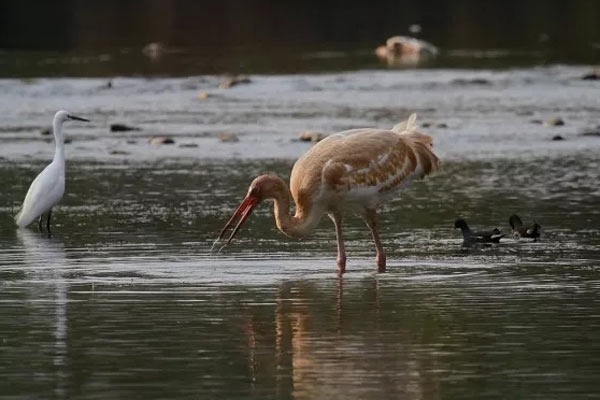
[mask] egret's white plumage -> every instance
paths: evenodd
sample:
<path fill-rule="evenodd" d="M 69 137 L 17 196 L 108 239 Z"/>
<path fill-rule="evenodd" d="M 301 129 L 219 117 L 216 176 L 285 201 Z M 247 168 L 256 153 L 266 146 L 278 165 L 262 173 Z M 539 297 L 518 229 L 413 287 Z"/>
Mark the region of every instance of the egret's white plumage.
<path fill-rule="evenodd" d="M 340 272 L 344 272 L 346 259 L 341 227 L 343 211 L 346 205 L 361 211 L 373 236 L 377 253 L 376 257 L 379 271 L 385 271 L 385 255 L 378 234 L 376 208 L 402 188 L 413 178 L 420 178 L 438 169 L 438 159 L 433 150 L 431 137 L 417 131 L 416 117 L 413 113 L 409 119 L 389 130 L 368 128 L 350 130 L 331 135 L 317 144 L 296 161 L 291 173 L 289 189 L 282 179 L 272 174 L 261 175 L 252 182 L 246 197 L 221 232 L 218 240 L 222 239 L 229 228 L 234 230 L 225 243 L 230 242 L 256 205 L 264 199 L 273 199 L 275 203 L 274 212 L 278 229 L 289 237 L 302 237 L 314 229 L 325 213 L 333 220 L 336 230 L 338 249 L 338 265 Z M 295 205 L 295 215 L 290 215 L 290 193 Z"/>
<path fill-rule="evenodd" d="M 62 131 L 62 126 L 65 121 L 69 120 L 90 121 L 86 119 L 71 115 L 67 111 L 61 110 L 55 114 L 53 122 L 53 127 L 55 142 L 55 152 L 53 160 L 32 182 L 26 195 L 21 209 L 15 217 L 15 221 L 19 228 L 24 228 L 46 212 L 51 213 L 51 208 L 60 201 L 64 193 L 65 185 L 65 162 L 64 139 Z M 48 230 L 50 225 L 50 216 L 49 214 L 47 224 Z"/>

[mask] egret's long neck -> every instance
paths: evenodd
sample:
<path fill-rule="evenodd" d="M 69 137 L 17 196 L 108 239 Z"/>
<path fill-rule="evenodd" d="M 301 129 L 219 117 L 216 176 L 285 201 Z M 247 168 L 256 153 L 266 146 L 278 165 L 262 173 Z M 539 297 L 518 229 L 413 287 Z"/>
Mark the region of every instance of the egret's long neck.
<path fill-rule="evenodd" d="M 290 200 L 289 189 L 285 193 L 274 197 L 274 215 L 278 229 L 287 236 L 292 237 L 302 237 L 310 233 L 318 224 L 323 214 L 314 208 L 313 208 L 307 213 L 296 205 L 296 213 L 293 217 L 290 213 Z"/>
<path fill-rule="evenodd" d="M 64 140 L 62 130 L 62 123 L 54 120 L 53 125 L 53 129 L 55 141 L 55 152 L 53 162 L 56 162 L 64 164 L 65 160 L 64 144 Z"/>

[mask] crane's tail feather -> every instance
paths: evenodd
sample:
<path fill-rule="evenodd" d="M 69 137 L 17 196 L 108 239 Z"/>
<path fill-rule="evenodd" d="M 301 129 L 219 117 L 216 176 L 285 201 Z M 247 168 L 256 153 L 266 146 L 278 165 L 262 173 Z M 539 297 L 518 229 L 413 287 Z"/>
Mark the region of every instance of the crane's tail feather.
<path fill-rule="evenodd" d="M 404 140 L 410 147 L 414 153 L 423 176 L 427 175 L 432 172 L 438 170 L 440 162 L 433 150 L 433 140 L 431 136 L 417 131 L 418 127 L 417 122 L 417 113 L 412 113 L 407 120 L 400 123 L 393 127 L 392 131 L 401 135 Z"/>
<path fill-rule="evenodd" d="M 407 120 L 401 122 L 393 127 L 392 130 L 393 131 L 400 134 L 406 132 L 412 132 L 416 131 L 417 127 L 417 115 L 416 113 L 412 113 Z"/>

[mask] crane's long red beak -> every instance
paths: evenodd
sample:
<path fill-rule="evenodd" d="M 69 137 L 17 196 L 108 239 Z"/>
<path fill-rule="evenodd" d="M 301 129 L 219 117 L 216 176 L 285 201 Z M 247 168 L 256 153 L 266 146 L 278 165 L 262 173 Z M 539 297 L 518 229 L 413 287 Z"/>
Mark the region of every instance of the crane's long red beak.
<path fill-rule="evenodd" d="M 233 226 L 233 229 L 230 235 L 226 241 L 220 249 L 221 249 L 230 243 L 237 233 L 241 227 L 250 215 L 255 207 L 259 204 L 259 200 L 257 197 L 248 195 L 242 202 L 238 207 L 224 227 L 222 229 L 218 237 L 213 245 L 213 249 L 217 243 L 223 239 L 229 229 Z"/>

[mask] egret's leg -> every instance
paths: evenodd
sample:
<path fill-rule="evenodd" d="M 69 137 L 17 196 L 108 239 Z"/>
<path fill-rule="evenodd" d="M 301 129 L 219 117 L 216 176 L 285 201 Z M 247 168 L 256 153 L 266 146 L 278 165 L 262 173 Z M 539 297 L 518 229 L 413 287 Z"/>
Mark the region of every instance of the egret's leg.
<path fill-rule="evenodd" d="M 337 260 L 338 270 L 340 274 L 344 274 L 346 267 L 346 256 L 345 247 L 343 239 L 342 226 L 342 216 L 338 213 L 331 213 L 329 215 L 333 222 L 335 227 L 337 243 L 337 251 L 338 249 Z"/>
<path fill-rule="evenodd" d="M 378 230 L 378 218 L 376 210 L 372 209 L 365 209 L 365 218 L 367 225 L 371 231 L 376 250 L 376 261 L 378 268 L 378 272 L 386 272 L 386 255 L 380 240 Z"/>
<path fill-rule="evenodd" d="M 52 233 L 51 232 L 50 227 L 51 216 L 52 214 L 52 210 L 51 208 L 48 212 L 47 217 L 47 223 L 46 225 L 48 234 Z"/>

